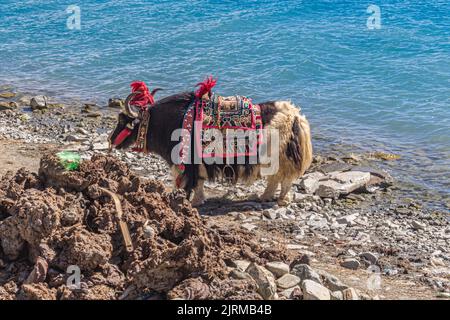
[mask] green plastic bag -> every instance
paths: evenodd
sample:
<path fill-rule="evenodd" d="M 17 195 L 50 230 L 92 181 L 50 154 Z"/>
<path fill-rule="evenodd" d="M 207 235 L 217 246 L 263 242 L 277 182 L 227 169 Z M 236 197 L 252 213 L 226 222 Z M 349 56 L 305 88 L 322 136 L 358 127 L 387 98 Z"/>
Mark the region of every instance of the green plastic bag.
<path fill-rule="evenodd" d="M 56 154 L 60 160 L 61 165 L 68 171 L 73 171 L 78 169 L 80 165 L 81 160 L 81 156 L 78 154 L 73 152 L 67 151 L 63 151 Z"/>

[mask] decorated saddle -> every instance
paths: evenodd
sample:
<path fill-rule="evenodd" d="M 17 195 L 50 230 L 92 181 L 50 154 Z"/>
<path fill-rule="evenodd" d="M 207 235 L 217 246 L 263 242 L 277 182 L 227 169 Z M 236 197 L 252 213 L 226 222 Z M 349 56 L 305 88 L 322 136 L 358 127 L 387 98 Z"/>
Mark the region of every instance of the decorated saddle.
<path fill-rule="evenodd" d="M 223 159 L 240 157 L 257 156 L 258 147 L 262 140 L 262 126 L 261 113 L 259 105 L 253 105 L 250 98 L 239 96 L 223 97 L 213 93 L 209 99 L 198 99 L 189 107 L 185 115 L 183 123 L 184 132 L 190 136 L 194 141 L 196 156 L 201 159 L 210 158 L 215 158 L 222 163 L 228 163 Z M 186 156 L 191 153 L 189 151 L 190 146 L 185 136 L 185 142 L 182 146 L 182 155 Z M 188 160 L 184 157 L 184 163 Z"/>

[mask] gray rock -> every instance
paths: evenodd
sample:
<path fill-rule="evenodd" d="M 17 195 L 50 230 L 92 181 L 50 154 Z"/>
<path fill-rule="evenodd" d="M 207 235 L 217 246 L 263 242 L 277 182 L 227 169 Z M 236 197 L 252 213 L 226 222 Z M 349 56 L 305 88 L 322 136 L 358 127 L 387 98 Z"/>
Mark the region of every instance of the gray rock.
<path fill-rule="evenodd" d="M 328 174 L 329 180 L 320 181 L 316 193 L 318 196 L 326 198 L 337 198 L 341 195 L 345 195 L 350 193 L 366 185 L 370 180 L 370 173 L 366 172 L 354 171 L 350 171 L 348 172 L 332 172 Z"/>
<path fill-rule="evenodd" d="M 285 274 L 280 278 L 276 280 L 276 285 L 277 283 L 278 287 L 282 289 L 286 289 L 291 288 L 299 284 L 301 280 L 300 279 L 299 277 L 291 274 Z"/>
<path fill-rule="evenodd" d="M 319 186 L 319 180 L 325 176 L 323 173 L 319 172 L 313 172 L 308 174 L 304 175 L 300 183 L 300 186 L 304 189 L 307 194 L 312 194 L 316 191 Z"/>
<path fill-rule="evenodd" d="M 32 110 L 42 110 L 47 108 L 47 98 L 44 96 L 36 96 L 32 98 L 31 97 L 30 104 Z"/>
<path fill-rule="evenodd" d="M 330 300 L 331 296 L 330 292 L 327 288 L 316 282 L 311 280 L 304 280 L 301 285 L 304 300 Z"/>
<path fill-rule="evenodd" d="M 316 282 L 322 284 L 322 281 L 319 274 L 308 265 L 304 264 L 298 264 L 293 267 L 290 273 L 299 277 L 301 281 L 307 280 L 311 280 Z"/>
<path fill-rule="evenodd" d="M 378 257 L 376 254 L 369 252 L 364 252 L 360 254 L 359 257 L 366 260 L 367 261 L 371 264 L 373 265 L 377 263 Z"/>
<path fill-rule="evenodd" d="M 268 262 L 265 267 L 271 272 L 278 278 L 281 277 L 286 274 L 289 273 L 289 265 L 286 264 L 282 262 Z"/>
<path fill-rule="evenodd" d="M 360 266 L 360 264 L 358 260 L 350 258 L 351 259 L 345 259 L 345 260 L 341 262 L 341 266 L 345 267 L 345 268 L 353 270 L 357 270 Z"/>
<path fill-rule="evenodd" d="M 333 292 L 337 291 L 341 291 L 346 289 L 349 287 L 343 283 L 336 277 L 324 271 L 320 270 L 318 270 L 319 275 L 321 276 L 323 281 L 323 285 Z"/>
<path fill-rule="evenodd" d="M 270 300 L 276 298 L 276 293 L 277 287 L 275 283 L 275 279 L 272 273 L 263 267 L 258 265 L 252 262 L 246 271 L 255 281 L 258 287 L 257 291 L 262 297 L 264 299 Z"/>
<path fill-rule="evenodd" d="M 250 264 L 250 262 L 245 260 L 234 260 L 231 262 L 231 266 L 240 270 L 243 271 L 247 270 Z"/>

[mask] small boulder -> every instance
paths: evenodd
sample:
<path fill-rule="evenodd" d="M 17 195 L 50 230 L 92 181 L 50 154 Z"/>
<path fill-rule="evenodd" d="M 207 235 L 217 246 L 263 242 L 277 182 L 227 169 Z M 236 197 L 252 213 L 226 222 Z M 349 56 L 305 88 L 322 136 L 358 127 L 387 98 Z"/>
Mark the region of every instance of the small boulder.
<path fill-rule="evenodd" d="M 364 252 L 360 254 L 359 257 L 369 262 L 371 265 L 375 265 L 377 263 L 378 257 L 377 255 L 371 252 Z"/>
<path fill-rule="evenodd" d="M 282 262 L 270 262 L 266 264 L 266 268 L 274 274 L 277 278 L 281 277 L 286 274 L 289 273 L 289 265 L 286 264 Z"/>
<path fill-rule="evenodd" d="M 341 262 L 341 266 L 345 267 L 345 268 L 353 270 L 357 270 L 360 266 L 360 262 L 356 259 L 350 258 L 348 259 L 346 259 Z"/>
<path fill-rule="evenodd" d="M 120 109 L 124 107 L 124 101 L 123 99 L 115 98 L 110 98 L 108 101 L 108 106 L 109 108 L 113 108 Z"/>
<path fill-rule="evenodd" d="M 300 279 L 300 278 L 294 275 L 290 274 L 285 274 L 280 278 L 276 280 L 276 283 L 278 287 L 282 289 L 286 289 L 291 288 L 299 284 L 301 280 Z"/>
<path fill-rule="evenodd" d="M 301 286 L 303 294 L 303 299 L 306 300 L 330 300 L 331 296 L 330 292 L 327 288 L 316 282 L 311 280 L 304 280 Z"/>
<path fill-rule="evenodd" d="M 316 282 L 320 284 L 322 284 L 322 282 L 319 274 L 315 271 L 308 265 L 304 264 L 298 264 L 300 265 L 295 265 L 292 269 L 291 273 L 299 277 L 301 281 L 307 280 L 311 280 Z"/>
<path fill-rule="evenodd" d="M 257 292 L 261 295 L 263 299 L 270 300 L 274 299 L 276 296 L 277 287 L 275 283 L 275 279 L 272 273 L 263 267 L 258 265 L 252 262 L 246 271 L 255 281 L 258 287 Z"/>
<path fill-rule="evenodd" d="M 31 97 L 30 104 L 31 108 L 33 111 L 38 110 L 43 110 L 47 109 L 47 97 L 43 96 L 36 96 L 32 98 Z"/>

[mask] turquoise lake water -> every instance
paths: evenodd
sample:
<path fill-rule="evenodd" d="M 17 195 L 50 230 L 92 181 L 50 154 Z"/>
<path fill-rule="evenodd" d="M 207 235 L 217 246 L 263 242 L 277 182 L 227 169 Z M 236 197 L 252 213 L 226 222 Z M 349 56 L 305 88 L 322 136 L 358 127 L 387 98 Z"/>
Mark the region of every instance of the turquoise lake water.
<path fill-rule="evenodd" d="M 22 90 L 41 91 L 67 98 L 78 98 L 104 104 L 109 97 L 126 95 L 132 80 L 139 79 L 166 89 L 165 94 L 191 89 L 209 73 L 220 78 L 216 90 L 222 94 L 238 94 L 250 96 L 256 101 L 279 99 L 290 99 L 300 106 L 311 122 L 317 149 L 324 150 L 342 144 L 355 151 L 381 151 L 399 153 L 403 158 L 391 167 L 396 177 L 432 190 L 447 198 L 450 192 L 450 1 L 385 0 L 376 2 L 356 1 L 131 1 L 74 0 L 66 1 L 20 1 L 1 0 L 0 5 L 0 83 L 12 84 Z M 73 14 L 65 11 L 70 4 L 80 7 L 80 30 L 67 28 L 67 19 Z M 366 22 L 372 14 L 366 11 L 370 3 L 380 7 L 380 29 L 369 29 Z"/>

